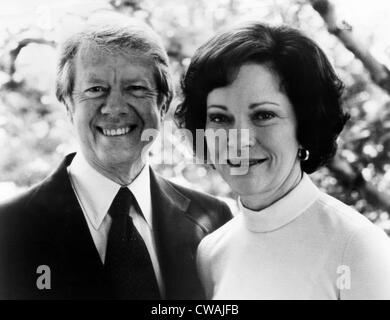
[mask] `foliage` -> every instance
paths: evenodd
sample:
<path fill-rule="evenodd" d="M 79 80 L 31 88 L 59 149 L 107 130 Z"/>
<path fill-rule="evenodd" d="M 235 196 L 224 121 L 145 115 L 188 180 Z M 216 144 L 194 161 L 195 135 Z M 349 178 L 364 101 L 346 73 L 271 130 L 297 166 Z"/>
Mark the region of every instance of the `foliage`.
<path fill-rule="evenodd" d="M 322 46 L 346 85 L 344 105 L 351 115 L 351 119 L 340 137 L 338 157 L 347 162 L 379 191 L 389 194 L 390 190 L 390 107 L 388 94 L 378 88 L 373 82 L 361 63 L 333 36 L 327 30 L 323 22 L 308 1 L 298 0 L 279 1 L 273 0 L 255 1 L 251 0 L 183 1 L 172 0 L 126 1 L 115 1 L 98 2 L 94 7 L 88 2 L 81 1 L 78 5 L 61 11 L 54 6 L 46 8 L 46 15 L 16 25 L 6 26 L 5 31 L 0 34 L 1 49 L 0 54 L 0 145 L 2 150 L 0 160 L 0 187 L 12 183 L 19 187 L 29 186 L 44 178 L 69 151 L 73 150 L 75 146 L 70 127 L 67 122 L 65 108 L 56 102 L 53 90 L 55 71 L 55 41 L 64 29 L 88 17 L 92 11 L 98 12 L 113 9 L 144 20 L 153 26 L 163 38 L 171 60 L 174 79 L 178 84 L 192 54 L 197 47 L 218 29 L 238 20 L 257 19 L 271 23 L 286 23 L 301 29 L 314 39 Z M 175 156 L 171 164 L 153 163 L 160 173 L 182 183 L 227 199 L 235 198 L 229 188 L 211 168 L 188 163 L 189 155 L 178 142 L 173 141 Z M 322 189 L 357 209 L 384 228 L 389 228 L 389 212 L 366 198 L 353 184 L 342 183 L 328 167 L 313 174 L 313 178 Z M 172 142 L 173 137 L 164 137 L 165 141 L 152 150 L 152 162 L 164 152 L 162 146 Z M 32 41 L 21 48 L 16 56 L 12 54 L 23 39 L 40 39 L 45 41 Z M 170 116 L 180 100 L 180 92 L 177 86 L 178 94 L 171 105 Z M 368 37 L 365 43 L 374 45 Z"/>

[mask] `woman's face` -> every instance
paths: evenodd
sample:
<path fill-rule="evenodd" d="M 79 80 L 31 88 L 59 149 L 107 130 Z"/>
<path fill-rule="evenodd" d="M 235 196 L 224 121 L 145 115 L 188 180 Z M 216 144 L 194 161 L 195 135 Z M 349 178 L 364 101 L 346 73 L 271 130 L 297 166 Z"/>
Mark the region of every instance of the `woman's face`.
<path fill-rule="evenodd" d="M 260 209 L 271 204 L 289 192 L 300 180 L 302 172 L 297 154 L 299 145 L 296 136 L 297 122 L 293 108 L 288 98 L 281 87 L 279 76 L 266 65 L 253 63 L 243 64 L 239 70 L 236 79 L 230 85 L 212 90 L 207 97 L 207 115 L 206 128 L 214 132 L 219 129 L 223 130 L 228 138 L 215 141 L 212 136 L 206 137 L 210 155 L 215 155 L 215 167 L 234 191 L 239 194 L 244 205 L 252 209 Z M 229 149 L 238 148 L 237 156 L 232 155 Z M 233 171 L 239 167 L 247 169 Z"/>

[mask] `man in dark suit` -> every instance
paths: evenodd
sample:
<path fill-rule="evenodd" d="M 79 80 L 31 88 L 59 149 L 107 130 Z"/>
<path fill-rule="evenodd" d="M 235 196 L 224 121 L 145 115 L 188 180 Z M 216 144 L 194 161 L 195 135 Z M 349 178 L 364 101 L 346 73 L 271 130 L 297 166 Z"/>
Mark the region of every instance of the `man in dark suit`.
<path fill-rule="evenodd" d="M 179 186 L 156 175 L 147 163 L 147 152 L 151 143 L 141 138 L 144 130 L 158 130 L 172 98 L 172 88 L 167 56 L 157 35 L 145 25 L 133 24 L 116 17 L 109 22 L 99 21 L 74 34 L 65 41 L 60 54 L 57 84 L 57 97 L 65 105 L 76 132 L 80 151 L 67 156 L 57 170 L 42 182 L 19 196 L 0 205 L 0 298 L 13 299 L 203 299 L 204 295 L 196 270 L 196 248 L 201 239 L 230 219 L 231 215 L 227 205 L 210 196 Z"/>

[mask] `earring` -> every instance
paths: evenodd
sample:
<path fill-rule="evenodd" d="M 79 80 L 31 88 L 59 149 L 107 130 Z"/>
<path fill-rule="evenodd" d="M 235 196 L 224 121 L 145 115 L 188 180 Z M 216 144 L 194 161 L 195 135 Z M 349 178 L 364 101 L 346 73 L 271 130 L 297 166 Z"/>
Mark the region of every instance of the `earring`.
<path fill-rule="evenodd" d="M 298 157 L 301 161 L 305 161 L 309 159 L 310 154 L 309 150 L 303 148 L 299 148 L 298 151 Z"/>

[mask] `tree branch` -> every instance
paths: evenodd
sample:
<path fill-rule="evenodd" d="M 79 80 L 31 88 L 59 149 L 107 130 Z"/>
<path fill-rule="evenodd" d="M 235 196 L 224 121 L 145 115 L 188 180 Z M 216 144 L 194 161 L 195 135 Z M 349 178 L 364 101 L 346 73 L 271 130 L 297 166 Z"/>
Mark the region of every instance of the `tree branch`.
<path fill-rule="evenodd" d="M 329 32 L 337 37 L 348 50 L 355 55 L 355 57 L 361 61 L 363 65 L 368 71 L 372 79 L 377 85 L 390 94 L 390 72 L 388 68 L 377 60 L 369 51 L 366 46 L 362 43 L 354 36 L 352 26 L 338 17 L 334 6 L 329 0 L 309 0 L 313 8 L 317 11 L 324 21 Z M 341 157 L 336 155 L 334 159 L 327 165 L 340 184 L 349 189 L 356 189 L 366 201 L 374 207 L 382 209 L 390 213 L 390 196 L 387 194 L 378 190 L 376 186 L 370 182 L 365 180 L 362 173 Z"/>
<path fill-rule="evenodd" d="M 331 171 L 340 184 L 349 189 L 353 189 L 357 190 L 366 201 L 374 207 L 382 209 L 390 213 L 390 196 L 387 194 L 378 190 L 375 185 L 370 182 L 365 180 L 361 172 L 352 167 L 351 164 L 344 159 L 337 155 L 336 155 L 328 165 L 329 170 Z"/>
<path fill-rule="evenodd" d="M 373 81 L 380 87 L 390 94 L 390 70 L 385 65 L 381 63 L 371 54 L 366 45 L 360 42 L 354 35 L 352 26 L 346 22 L 340 20 L 336 13 L 334 5 L 328 0 L 309 0 L 312 6 L 320 15 L 323 19 L 329 32 L 337 37 L 344 45 L 348 50 L 354 54 L 356 58 L 360 60 L 368 71 Z"/>
<path fill-rule="evenodd" d="M 9 70 L 8 72 L 11 77 L 12 78 L 16 70 L 15 63 L 18 56 L 21 50 L 28 45 L 32 43 L 48 45 L 54 47 L 57 45 L 54 41 L 50 41 L 42 38 L 25 38 L 18 42 L 18 45 L 13 49 L 9 52 L 10 57 Z"/>

